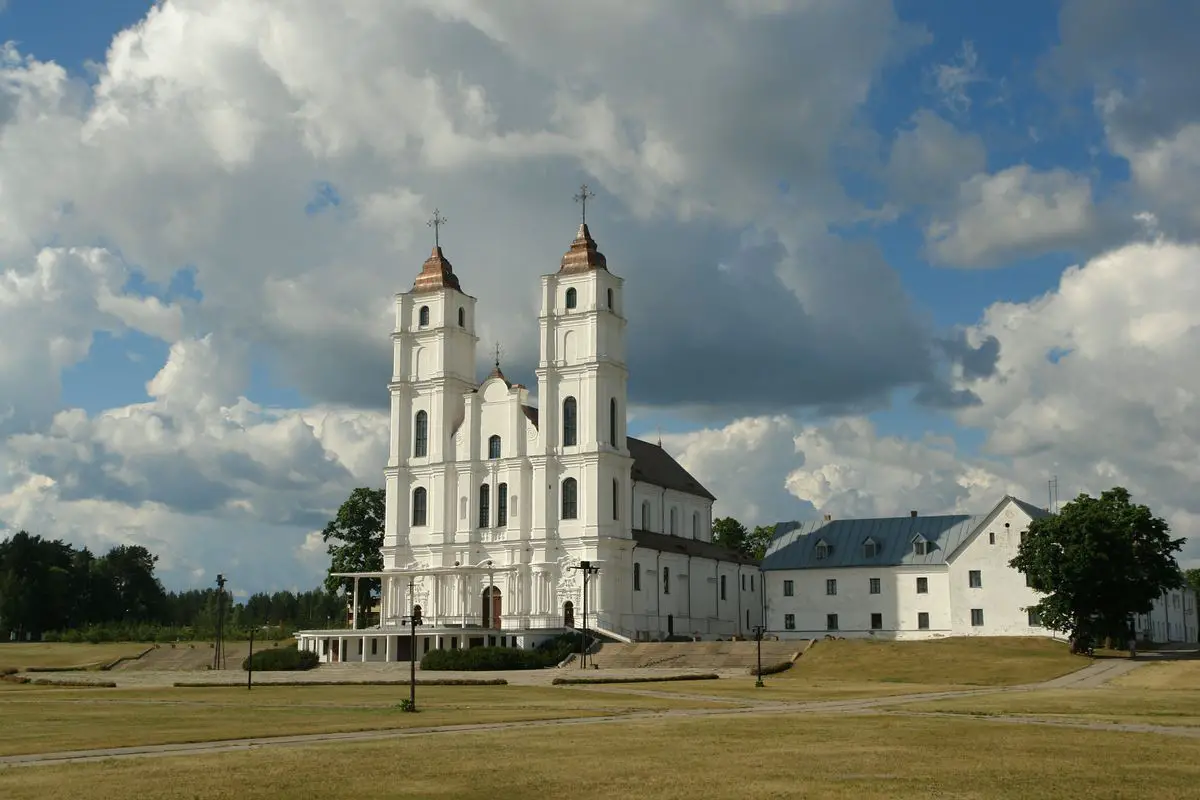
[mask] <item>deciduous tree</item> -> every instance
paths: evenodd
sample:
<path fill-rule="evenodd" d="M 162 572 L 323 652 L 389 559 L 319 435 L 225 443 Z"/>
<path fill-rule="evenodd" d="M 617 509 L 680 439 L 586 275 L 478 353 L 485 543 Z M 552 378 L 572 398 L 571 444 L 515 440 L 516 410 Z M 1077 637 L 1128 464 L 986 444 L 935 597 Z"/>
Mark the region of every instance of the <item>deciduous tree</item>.
<path fill-rule="evenodd" d="M 1148 506 L 1132 503 L 1128 490 L 1118 486 L 1094 498 L 1083 493 L 1063 507 L 1060 514 L 1033 520 L 1010 565 L 1026 574 L 1030 586 L 1044 596 L 1034 607 L 1044 627 L 1069 634 L 1076 651 L 1101 637 L 1111 636 L 1124 640 L 1128 635 L 1131 615 L 1149 613 L 1155 600 L 1167 590 L 1181 586 L 1184 579 L 1174 556 L 1185 540 L 1171 538 L 1168 523 L 1152 514 Z"/>
<path fill-rule="evenodd" d="M 327 542 L 331 563 L 325 585 L 331 593 L 341 589 L 350 595 L 353 591 L 353 579 L 336 577 L 334 573 L 380 571 L 383 567 L 382 549 L 385 517 L 385 491 L 381 489 L 357 488 L 340 507 L 335 518 L 328 523 L 322 533 L 323 540 Z M 370 610 L 372 598 L 379 595 L 380 579 L 360 579 L 359 586 L 359 613 Z"/>

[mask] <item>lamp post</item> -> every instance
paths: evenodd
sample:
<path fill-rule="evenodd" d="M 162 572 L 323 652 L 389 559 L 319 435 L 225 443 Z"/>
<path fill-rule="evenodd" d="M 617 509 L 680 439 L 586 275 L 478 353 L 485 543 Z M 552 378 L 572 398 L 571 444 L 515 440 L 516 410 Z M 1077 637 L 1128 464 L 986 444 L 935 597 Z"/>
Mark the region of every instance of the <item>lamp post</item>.
<path fill-rule="evenodd" d="M 415 671 L 416 645 L 416 628 L 423 624 L 422 613 L 419 605 L 413 604 L 410 615 L 402 620 L 403 624 L 407 624 L 410 629 L 410 707 L 406 710 L 416 712 L 415 697 L 415 688 L 416 684 Z M 414 582 L 410 579 L 410 600 L 413 596 Z"/>
<path fill-rule="evenodd" d="M 753 631 L 757 645 L 757 654 L 756 687 L 763 687 L 764 683 L 762 677 L 761 644 L 765 631 L 765 626 L 760 624 L 753 627 Z"/>
<path fill-rule="evenodd" d="M 224 633 L 223 629 L 224 613 L 224 588 L 226 580 L 223 574 L 218 574 L 216 580 L 218 589 L 217 602 L 217 617 L 215 627 L 214 655 L 212 669 L 216 670 L 224 668 Z"/>
<path fill-rule="evenodd" d="M 588 638 L 587 629 L 588 595 L 587 589 L 589 576 L 598 572 L 600 568 L 587 560 L 583 560 L 573 568 L 581 571 L 583 577 L 582 608 L 581 642 L 580 663 L 581 669 L 586 667 L 587 642 Z"/>

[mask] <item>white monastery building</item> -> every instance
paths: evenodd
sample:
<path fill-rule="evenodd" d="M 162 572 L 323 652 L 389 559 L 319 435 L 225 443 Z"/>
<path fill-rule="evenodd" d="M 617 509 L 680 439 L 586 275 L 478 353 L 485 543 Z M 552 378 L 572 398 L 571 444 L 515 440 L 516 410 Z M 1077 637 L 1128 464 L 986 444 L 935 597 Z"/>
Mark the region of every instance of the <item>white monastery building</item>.
<path fill-rule="evenodd" d="M 396 296 L 389 460 L 386 469 L 386 516 L 382 571 L 351 576 L 382 579 L 380 625 L 362 630 L 354 618 L 351 630 L 299 632 L 300 647 L 318 652 L 325 661 L 409 660 L 433 649 L 481 646 L 528 647 L 584 624 L 584 581 L 587 586 L 587 628 L 621 641 L 745 635 L 762 622 L 761 577 L 756 561 L 711 543 L 713 495 L 659 446 L 627 436 L 627 381 L 623 280 L 612 272 L 584 223 L 556 272 L 542 276 L 536 408 L 526 387 L 507 381 L 498 364 L 481 383 L 476 378 L 476 299 L 465 292 L 440 246 L 435 246 L 410 291 Z M 413 655 L 405 619 L 416 605 L 423 616 Z"/>
<path fill-rule="evenodd" d="M 1009 565 L 1030 522 L 1050 512 L 1007 495 L 986 516 L 965 515 L 919 516 L 915 510 L 908 517 L 835 520 L 827 516 L 821 521 L 779 523 L 762 563 L 767 635 L 797 639 L 874 636 L 889 639 L 918 639 L 950 636 L 1059 635 L 1042 627 L 1030 607 L 1037 603 L 1040 595 L 1027 586 L 1025 576 Z M 1134 620 L 1140 637 L 1156 642 L 1197 642 L 1197 608 L 1195 591 L 1172 590 L 1157 602 L 1152 613 Z"/>

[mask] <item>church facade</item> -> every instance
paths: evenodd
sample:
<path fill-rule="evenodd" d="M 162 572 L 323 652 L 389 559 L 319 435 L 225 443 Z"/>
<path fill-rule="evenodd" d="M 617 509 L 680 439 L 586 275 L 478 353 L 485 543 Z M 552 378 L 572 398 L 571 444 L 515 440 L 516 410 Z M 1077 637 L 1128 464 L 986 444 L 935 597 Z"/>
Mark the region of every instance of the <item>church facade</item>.
<path fill-rule="evenodd" d="M 622 641 L 747 636 L 762 620 L 762 579 L 756 562 L 711 542 L 713 496 L 659 445 L 627 436 L 627 393 L 625 288 L 583 223 L 555 273 L 542 275 L 536 407 L 527 387 L 508 381 L 497 362 L 482 383 L 476 379 L 476 299 L 466 293 L 440 246 L 436 246 L 409 291 L 397 295 L 388 465 L 382 572 L 349 575 L 382 580 L 379 625 L 365 628 L 297 633 L 301 648 L 316 651 L 323 661 L 405 661 L 433 649 L 487 646 L 526 647 L 581 626 Z M 423 621 L 413 645 L 405 619 L 419 606 Z"/>

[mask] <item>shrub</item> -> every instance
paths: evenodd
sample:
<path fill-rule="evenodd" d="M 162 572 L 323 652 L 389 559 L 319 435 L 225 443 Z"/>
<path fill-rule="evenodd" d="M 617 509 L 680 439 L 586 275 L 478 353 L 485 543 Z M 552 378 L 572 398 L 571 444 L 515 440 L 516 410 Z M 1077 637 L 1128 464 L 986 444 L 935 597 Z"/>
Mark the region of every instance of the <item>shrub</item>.
<path fill-rule="evenodd" d="M 758 675 L 760 676 L 778 674 L 791 668 L 793 664 L 790 660 L 763 666 L 760 673 L 755 666 L 748 669 L 750 675 Z"/>
<path fill-rule="evenodd" d="M 454 670 L 473 671 L 538 669 L 556 666 L 572 652 L 578 649 L 578 635 L 564 634 L 539 644 L 536 648 L 530 649 L 491 647 L 479 647 L 456 650 L 432 650 L 423 657 L 420 663 L 422 670 Z"/>
<path fill-rule="evenodd" d="M 275 648 L 257 651 L 250 657 L 243 659 L 242 670 L 249 670 L 252 661 L 254 671 L 298 671 L 311 669 L 317 666 L 320 660 L 316 653 L 309 651 L 301 651 L 296 646 L 284 648 Z"/>
<path fill-rule="evenodd" d="M 550 682 L 554 685 L 620 684 L 707 680 L 718 680 L 719 676 L 715 674 L 682 674 L 680 675 L 652 676 L 622 677 L 556 677 Z"/>

